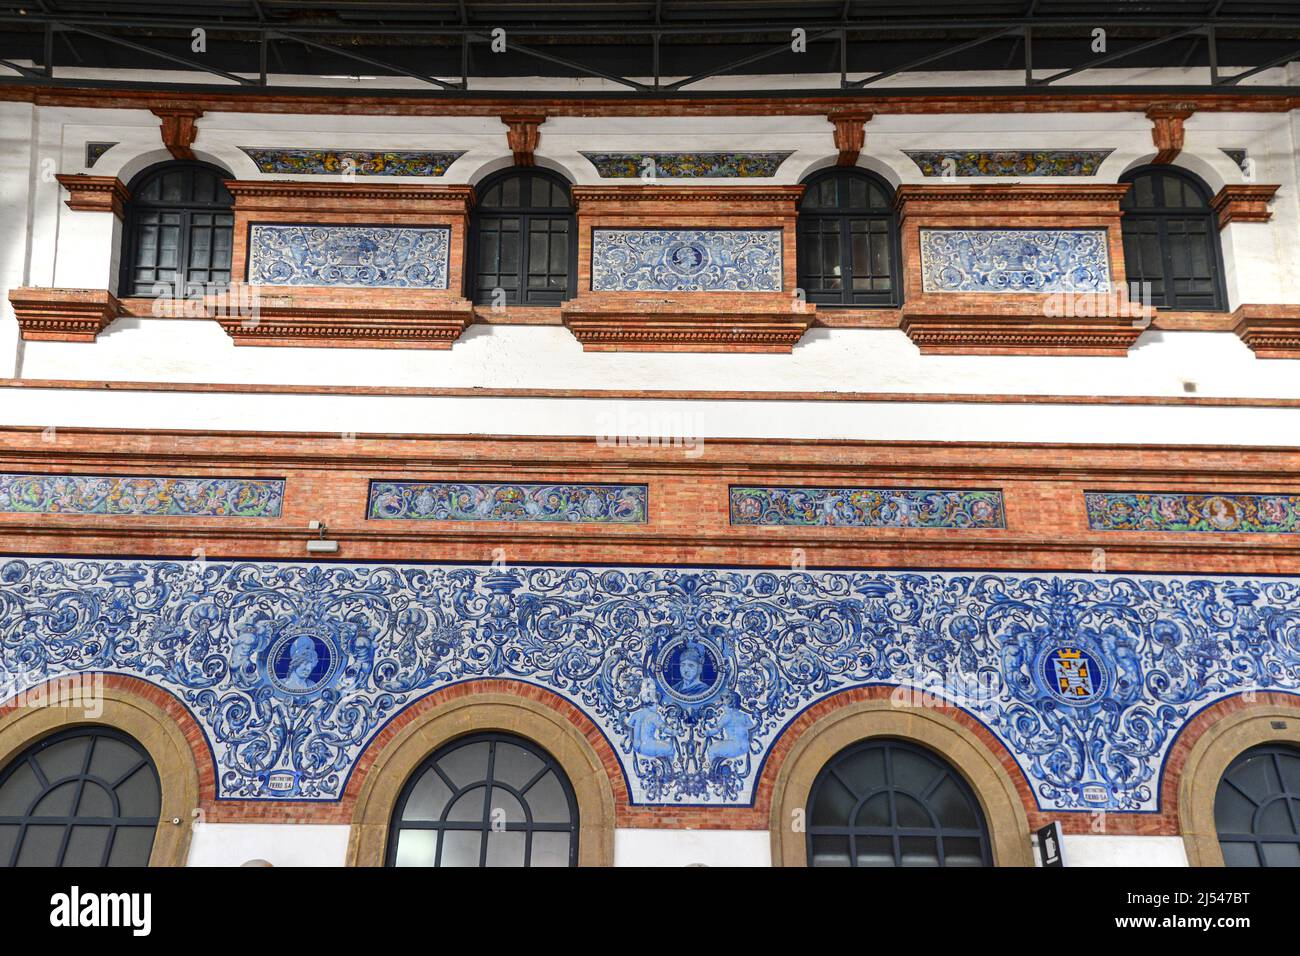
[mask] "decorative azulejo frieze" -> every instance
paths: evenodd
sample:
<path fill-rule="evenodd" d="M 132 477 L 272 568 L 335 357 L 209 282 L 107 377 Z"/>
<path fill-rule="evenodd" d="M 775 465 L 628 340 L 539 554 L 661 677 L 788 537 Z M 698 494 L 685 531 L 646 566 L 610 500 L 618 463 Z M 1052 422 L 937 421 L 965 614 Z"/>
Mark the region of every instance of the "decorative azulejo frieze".
<path fill-rule="evenodd" d="M 1200 710 L 1223 697 L 1258 690 L 1300 693 L 1300 579 L 1255 577 L 665 567 L 469 566 L 12 557 L 0 560 L 0 701 L 53 678 L 93 671 L 131 675 L 166 689 L 191 710 L 212 750 L 218 798 L 338 800 L 362 752 L 397 713 L 434 690 L 482 678 L 513 679 L 545 688 L 579 708 L 611 743 L 635 804 L 747 806 L 774 741 L 805 709 L 845 689 L 875 685 L 902 687 L 900 702 L 942 700 L 980 721 L 1014 758 L 1041 810 L 1156 812 L 1162 763 L 1177 735 Z"/>
<path fill-rule="evenodd" d="M 956 149 L 952 150 L 903 150 L 926 177 L 995 177 L 1094 176 L 1102 163 L 1113 150 L 977 150 Z"/>
<path fill-rule="evenodd" d="M 261 173 L 281 174 L 384 176 L 442 177 L 449 167 L 465 151 L 394 150 L 396 151 L 330 149 L 238 147 L 253 160 Z"/>
<path fill-rule="evenodd" d="M 594 165 L 602 178 L 761 178 L 775 176 L 780 165 L 791 155 L 793 151 L 749 152 L 625 152 L 617 153 L 581 152 L 583 156 Z"/>
<path fill-rule="evenodd" d="M 117 142 L 87 142 L 85 145 L 85 155 L 84 164 L 86 168 L 92 168 L 96 163 L 108 150 L 117 145 Z"/>
<path fill-rule="evenodd" d="M 928 293 L 966 292 L 999 293 L 1108 292 L 1111 287 L 1107 231 L 1098 229 L 924 229 L 919 229 L 923 290 Z"/>
<path fill-rule="evenodd" d="M 643 484 L 564 484 L 475 482 L 371 481 L 367 517 L 372 519 L 443 521 L 514 521 L 625 524 L 645 523 L 648 515 L 648 487 Z"/>
<path fill-rule="evenodd" d="M 255 285 L 436 289 L 448 289 L 450 231 L 448 227 L 251 224 L 249 232 L 248 255 L 248 283 Z"/>
<path fill-rule="evenodd" d="M 592 291 L 714 292 L 774 292 L 782 290 L 782 230 L 776 229 L 592 229 Z"/>
<path fill-rule="evenodd" d="M 56 514 L 275 518 L 281 515 L 285 484 L 283 479 L 253 478 L 196 478 L 156 476 L 38 474 L 0 473 L 0 512 L 52 515 Z"/>
<path fill-rule="evenodd" d="M 1267 533 L 1300 533 L 1300 495 L 1274 494 L 1193 494 L 1185 493 L 1089 492 L 1085 494 L 1089 526 L 1091 530 L 1114 531 Z"/>
<path fill-rule="evenodd" d="M 972 529 L 1000 529 L 1006 527 L 1002 493 L 997 490 L 949 490 L 913 488 L 732 486 L 730 490 L 730 518 L 732 524 L 816 526 Z"/>

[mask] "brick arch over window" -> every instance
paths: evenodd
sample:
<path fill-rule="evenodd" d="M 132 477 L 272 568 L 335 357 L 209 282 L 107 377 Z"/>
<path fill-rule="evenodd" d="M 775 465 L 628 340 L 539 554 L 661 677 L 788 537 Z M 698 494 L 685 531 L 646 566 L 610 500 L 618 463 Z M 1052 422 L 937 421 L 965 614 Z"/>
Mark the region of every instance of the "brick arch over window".
<path fill-rule="evenodd" d="M 1224 866 L 1215 817 L 1215 799 L 1222 776 L 1236 758 L 1255 747 L 1270 744 L 1300 747 L 1300 697 L 1278 693 L 1258 693 L 1253 695 L 1238 695 L 1218 702 L 1202 711 L 1186 725 L 1169 752 L 1162 777 L 1161 788 L 1164 814 L 1175 818 L 1191 866 Z"/>
<path fill-rule="evenodd" d="M 149 860 L 149 866 L 184 866 L 187 860 L 195 809 L 211 803 L 215 790 L 214 766 L 201 730 L 181 703 L 169 693 L 145 681 L 114 675 L 103 675 L 102 699 L 71 699 L 68 705 L 44 704 L 37 706 L 32 702 L 57 700 L 60 680 L 24 692 L 23 701 L 11 700 L 0 706 L 0 767 L 4 767 L 34 744 L 61 731 L 82 727 L 109 727 L 128 735 L 148 753 L 156 768 L 161 787 L 159 822 Z M 79 675 L 87 681 L 79 686 L 86 691 L 93 687 L 98 675 Z"/>
<path fill-rule="evenodd" d="M 353 801 L 347 865 L 376 867 L 384 863 L 390 822 L 397 799 L 411 774 L 436 750 L 457 739 L 489 730 L 521 737 L 546 751 L 564 771 L 576 797 L 580 821 L 578 865 L 583 866 L 612 866 L 616 806 L 627 807 L 627 787 L 616 755 L 599 730 L 576 707 L 546 690 L 514 681 L 484 680 L 456 685 L 421 699 L 396 716 L 360 756 L 343 799 Z"/>
<path fill-rule="evenodd" d="M 961 720 L 962 713 L 952 708 L 898 706 L 892 698 L 895 687 L 873 687 L 846 691 L 820 702 L 796 719 L 775 742 L 759 782 L 757 799 L 768 806 L 773 865 L 782 866 L 806 866 L 807 850 L 804 831 L 793 823 L 805 819 L 813 783 L 826 764 L 844 749 L 866 739 L 887 738 L 915 743 L 941 755 L 960 775 L 975 794 L 986 822 L 995 866 L 1033 866 L 1029 822 L 1025 807 L 1033 803 L 1027 784 L 1004 749 L 999 753 L 969 727 L 973 720 Z"/>

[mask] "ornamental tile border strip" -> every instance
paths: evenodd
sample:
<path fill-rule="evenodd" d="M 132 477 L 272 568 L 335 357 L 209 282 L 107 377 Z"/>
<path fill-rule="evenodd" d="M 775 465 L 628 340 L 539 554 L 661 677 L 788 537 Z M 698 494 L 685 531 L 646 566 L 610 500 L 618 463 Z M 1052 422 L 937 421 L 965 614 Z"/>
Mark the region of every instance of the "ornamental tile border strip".
<path fill-rule="evenodd" d="M 902 150 L 926 177 L 1032 177 L 1053 176 L 1086 177 L 1095 176 L 1101 165 L 1114 149 L 1078 150 L 995 150 L 943 149 L 937 150 Z"/>
<path fill-rule="evenodd" d="M 570 522 L 613 524 L 645 524 L 648 519 L 648 486 L 643 484 L 463 482 L 437 481 L 372 481 L 370 485 L 366 518 L 376 520 Z"/>
<path fill-rule="evenodd" d="M 736 151 L 666 152 L 658 151 L 636 152 L 584 152 L 580 154 L 593 164 L 601 178 L 640 178 L 645 179 L 668 178 L 768 178 L 775 176 L 780 166 L 794 151 L 770 151 L 756 152 Z"/>
<path fill-rule="evenodd" d="M 172 693 L 193 715 L 211 752 L 218 799 L 338 801 L 367 746 L 406 707 L 435 690 L 488 677 L 524 681 L 557 694 L 584 713 L 612 745 L 633 805 L 750 807 L 773 744 L 804 710 L 846 689 L 893 685 L 947 701 L 981 723 L 1015 761 L 1041 811 L 1161 811 L 1160 771 L 1175 739 L 1200 711 L 1221 699 L 1255 690 L 1300 694 L 1300 579 L 1275 577 L 650 566 L 473 565 L 14 557 L 0 558 L 0 702 L 53 679 L 91 673 L 132 675 Z"/>
<path fill-rule="evenodd" d="M 919 229 L 923 292 L 930 293 L 1002 293 L 1107 292 L 1111 289 L 1108 232 L 1103 229 Z"/>
<path fill-rule="evenodd" d="M 427 177 L 441 177 L 465 151 L 392 150 L 372 150 L 242 147 L 237 147 L 253 160 L 260 172 L 270 174 L 349 175 L 371 177 L 394 176 Z"/>
<path fill-rule="evenodd" d="M 285 479 L 255 478 L 206 478 L 153 476 L 0 473 L 0 513 L 141 516 L 235 517 L 276 518 L 281 516 L 285 487 Z"/>
<path fill-rule="evenodd" d="M 951 490 L 945 489 L 855 487 L 732 486 L 729 490 L 730 522 L 734 525 L 760 525 L 974 529 L 1005 529 L 1005 516 L 1002 491 L 992 489 Z"/>
<path fill-rule="evenodd" d="M 1085 492 L 1089 530 L 1108 531 L 1246 533 L 1300 534 L 1300 495 L 1276 494 L 1211 494 L 1168 492 Z"/>

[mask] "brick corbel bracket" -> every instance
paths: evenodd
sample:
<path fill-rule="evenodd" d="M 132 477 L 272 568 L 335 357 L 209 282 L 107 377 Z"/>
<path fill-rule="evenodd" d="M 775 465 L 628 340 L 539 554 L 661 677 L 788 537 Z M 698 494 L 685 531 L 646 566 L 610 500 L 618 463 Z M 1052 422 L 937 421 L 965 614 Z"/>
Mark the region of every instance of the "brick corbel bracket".
<path fill-rule="evenodd" d="M 1211 200 L 1210 206 L 1217 214 L 1218 227 L 1222 229 L 1232 222 L 1245 222 L 1260 223 L 1269 222 L 1272 214 L 1268 206 L 1280 186 L 1274 184 L 1236 184 L 1224 186 Z"/>
<path fill-rule="evenodd" d="M 871 120 L 873 114 L 865 111 L 833 111 L 826 117 L 834 126 L 834 145 L 838 151 L 837 166 L 855 166 L 865 143 L 864 125 Z"/>
<path fill-rule="evenodd" d="M 512 152 L 515 164 L 519 166 L 535 166 L 535 153 L 540 141 L 540 125 L 545 122 L 546 116 L 538 114 L 509 114 L 501 116 L 501 120 L 507 127 L 507 143 Z"/>
<path fill-rule="evenodd" d="M 753 187 L 635 186 L 577 186 L 572 191 L 577 204 L 579 243 L 577 296 L 561 305 L 561 319 L 587 351 L 698 352 L 789 352 L 814 322 L 816 307 L 796 298 L 794 229 L 796 208 L 803 186 Z M 782 233 L 782 291 L 774 292 L 629 292 L 593 291 L 591 279 L 592 231 L 599 228 L 650 229 L 705 229 L 726 227 L 779 229 Z"/>
<path fill-rule="evenodd" d="M 9 296 L 24 341 L 92 342 L 118 316 L 120 309 L 119 301 L 105 289 L 65 289 L 24 287 L 11 290 Z"/>
<path fill-rule="evenodd" d="M 1145 115 L 1152 123 L 1152 137 L 1157 153 L 1151 163 L 1159 165 L 1166 165 L 1172 163 L 1184 146 L 1184 121 L 1193 114 L 1194 108 L 1187 104 L 1156 105 L 1148 109 Z"/>
<path fill-rule="evenodd" d="M 248 275 L 248 242 L 251 224 L 348 225 L 367 222 L 398 226 L 443 226 L 450 230 L 447 289 L 357 288 L 334 286 L 245 286 L 235 295 L 204 301 L 203 314 L 216 320 L 238 345 L 295 345 L 324 347 L 449 349 L 473 319 L 473 304 L 462 296 L 465 240 L 474 193 L 469 185 L 400 185 L 377 183 L 326 183 L 227 180 L 225 184 L 235 199 L 232 275 L 241 279 Z M 128 299 L 123 305 L 129 315 L 150 307 L 149 300 Z"/>
<path fill-rule="evenodd" d="M 191 160 L 195 158 L 191 148 L 197 135 L 196 121 L 204 115 L 202 110 L 189 107 L 155 107 L 150 111 L 161 120 L 161 137 L 163 143 L 174 158 L 180 160 Z"/>
<path fill-rule="evenodd" d="M 125 202 L 129 199 L 129 192 L 118 178 L 110 176 L 92 176 L 81 174 L 57 174 L 56 179 L 70 193 L 69 198 L 65 201 L 68 208 L 79 211 L 91 211 L 110 212 L 119 218 L 123 218 Z"/>
<path fill-rule="evenodd" d="M 1119 201 L 1130 186 L 1126 184 L 1050 185 L 1028 184 L 995 185 L 971 184 L 947 185 L 909 184 L 899 187 L 896 197 L 900 228 L 905 290 L 900 327 L 924 354 L 1123 356 L 1138 339 L 1156 312 L 1128 301 L 1125 290 Z M 984 228 L 1025 229 L 1100 228 L 1107 231 L 1112 293 L 1070 297 L 1045 293 L 936 292 L 925 289 L 920 250 L 921 228 L 979 229 Z"/>
<path fill-rule="evenodd" d="M 1258 358 L 1267 359 L 1285 358 L 1300 359 L 1300 304 L 1243 304 L 1232 313 L 1236 323 L 1234 330 Z"/>

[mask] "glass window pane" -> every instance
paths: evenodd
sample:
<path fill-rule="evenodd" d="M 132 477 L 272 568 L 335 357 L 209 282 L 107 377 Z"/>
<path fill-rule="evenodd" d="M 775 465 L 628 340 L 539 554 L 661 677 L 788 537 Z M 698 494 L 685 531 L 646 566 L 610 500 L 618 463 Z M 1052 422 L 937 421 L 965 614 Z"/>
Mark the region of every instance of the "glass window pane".
<path fill-rule="evenodd" d="M 431 768 L 425 772 L 411 791 L 402 813 L 402 819 L 410 821 L 437 821 L 441 819 L 442 812 L 451 798 L 452 792 L 434 769 Z"/>
<path fill-rule="evenodd" d="M 570 823 L 570 816 L 567 795 L 555 772 L 551 771 L 528 791 L 527 800 L 535 823 Z"/>
<path fill-rule="evenodd" d="M 13 824 L 9 825 L 0 825 L 0 866 L 8 866 L 13 857 L 13 853 L 20 830 L 19 825 Z"/>
<path fill-rule="evenodd" d="M 505 789 L 498 787 L 493 787 L 490 808 L 490 820 L 493 826 L 498 826 L 502 823 L 522 823 L 526 822 L 524 810 L 518 799 Z"/>
<path fill-rule="evenodd" d="M 130 770 L 141 762 L 141 758 L 137 751 L 122 741 L 108 737 L 96 737 L 88 773 L 90 776 L 99 778 L 111 784 L 115 784 Z"/>
<path fill-rule="evenodd" d="M 114 835 L 108 863 L 108 867 L 136 867 L 148 865 L 155 834 L 155 827 L 118 826 Z"/>
<path fill-rule="evenodd" d="M 1300 866 L 1300 843 L 1290 842 L 1286 843 L 1264 843 L 1261 847 L 1266 865 L 1270 867 L 1295 867 Z"/>
<path fill-rule="evenodd" d="M 569 833 L 544 832 L 533 833 L 530 863 L 531 867 L 567 867 L 570 863 L 570 837 Z"/>
<path fill-rule="evenodd" d="M 109 826 L 72 826 L 62 865 L 70 867 L 98 867 L 102 863 L 112 830 Z"/>
<path fill-rule="evenodd" d="M 107 791 L 95 783 L 87 781 L 84 785 L 76 812 L 77 817 L 110 818 L 114 816 L 114 809 L 113 802 Z"/>
<path fill-rule="evenodd" d="M 1261 865 L 1257 851 L 1253 843 L 1237 842 L 1225 842 L 1221 844 L 1226 866 L 1233 867 L 1257 867 Z"/>
<path fill-rule="evenodd" d="M 50 825 L 27 826 L 17 861 L 17 866 L 41 866 L 48 867 L 57 865 L 58 856 L 66 827 Z"/>
<path fill-rule="evenodd" d="M 860 835 L 855 838 L 856 856 L 856 865 L 860 867 L 892 867 L 896 865 L 893 837 L 884 836 L 864 836 Z"/>
<path fill-rule="evenodd" d="M 396 867 L 432 867 L 436 865 L 436 853 L 440 834 L 435 830 L 412 829 L 400 831 L 395 862 Z"/>
<path fill-rule="evenodd" d="M 1280 781 L 1275 771 L 1274 763 L 1271 754 L 1259 753 L 1247 757 L 1228 772 L 1233 784 L 1257 803 L 1262 803 L 1267 797 L 1280 791 Z"/>
<path fill-rule="evenodd" d="M 476 786 L 463 794 L 453 803 L 448 812 L 446 818 L 448 822 L 482 822 L 484 815 L 484 801 L 486 793 L 486 788 L 482 786 Z"/>
<path fill-rule="evenodd" d="M 810 817 L 810 825 L 815 826 L 842 826 L 846 825 L 858 800 L 849 792 L 835 775 L 829 775 L 818 785 Z"/>
<path fill-rule="evenodd" d="M 872 797 L 865 802 L 860 809 L 855 823 L 856 827 L 888 827 L 892 826 L 890 818 L 890 794 L 885 791 Z"/>
<path fill-rule="evenodd" d="M 480 863 L 481 844 L 482 834 L 477 831 L 444 831 L 441 866 L 446 867 L 477 867 Z"/>
<path fill-rule="evenodd" d="M 1294 835 L 1294 830 L 1291 820 L 1291 815 L 1285 799 L 1276 799 L 1260 810 L 1255 827 L 1255 833 L 1259 835 Z"/>
<path fill-rule="evenodd" d="M 891 748 L 892 781 L 894 786 L 915 794 L 923 794 L 941 770 L 933 760 L 914 751 Z"/>
<path fill-rule="evenodd" d="M 929 837 L 900 837 L 901 861 L 901 866 L 939 866 L 938 843 L 937 839 Z"/>
<path fill-rule="evenodd" d="M 943 837 L 944 866 L 958 866 L 979 867 L 984 865 L 980 841 L 976 838 L 954 837 Z"/>
<path fill-rule="evenodd" d="M 146 818 L 157 818 L 160 812 L 160 789 L 156 774 L 152 767 L 146 765 L 136 771 L 116 789 L 121 814 L 125 817 Z"/>
<path fill-rule="evenodd" d="M 923 806 L 914 798 L 906 794 L 895 792 L 895 801 L 898 826 L 908 828 L 933 828 L 933 822 Z"/>
<path fill-rule="evenodd" d="M 847 836 L 814 835 L 812 839 L 812 858 L 814 866 L 837 867 L 846 867 L 850 865 L 849 850 L 849 840 Z"/>
<path fill-rule="evenodd" d="M 73 802 L 76 797 L 78 783 L 74 780 L 59 785 L 44 795 L 33 810 L 31 815 L 39 817 L 67 817 L 73 814 Z"/>
<path fill-rule="evenodd" d="M 41 787 L 34 771 L 28 762 L 24 761 L 9 776 L 0 789 L 0 816 L 21 816 L 26 814 L 41 791 Z"/>
<path fill-rule="evenodd" d="M 91 740 L 90 736 L 79 736 L 56 742 L 40 751 L 34 756 L 48 782 L 52 784 L 60 780 L 80 775 L 85 765 L 86 752 Z"/>
<path fill-rule="evenodd" d="M 935 790 L 928 800 L 930 808 L 938 817 L 941 827 L 957 829 L 976 829 L 979 825 L 974 812 L 962 791 L 950 775 Z"/>
<path fill-rule="evenodd" d="M 524 867 L 526 835 L 523 831 L 491 831 L 488 836 L 488 841 L 486 865 L 490 867 Z"/>
<path fill-rule="evenodd" d="M 438 764 L 444 775 L 460 788 L 483 781 L 487 776 L 490 744 L 486 741 L 480 741 L 451 750 L 439 759 Z"/>

